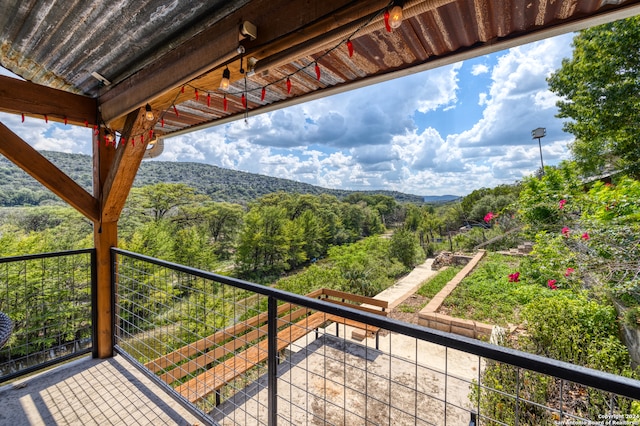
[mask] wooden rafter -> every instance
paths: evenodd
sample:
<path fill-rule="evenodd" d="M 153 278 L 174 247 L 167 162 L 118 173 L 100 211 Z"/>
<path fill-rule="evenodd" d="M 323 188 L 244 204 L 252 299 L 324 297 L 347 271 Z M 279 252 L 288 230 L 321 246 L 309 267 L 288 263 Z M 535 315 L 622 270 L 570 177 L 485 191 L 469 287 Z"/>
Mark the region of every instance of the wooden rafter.
<path fill-rule="evenodd" d="M 69 124 L 93 126 L 98 123 L 97 116 L 97 103 L 96 99 L 50 88 L 29 82 L 5 76 L 0 76 L 0 111 L 42 118 L 46 115 L 50 121 L 65 122 L 65 117 Z"/>
<path fill-rule="evenodd" d="M 92 221 L 96 221 L 100 218 L 98 201 L 79 185 L 2 123 L 0 123 L 0 153 L 22 169 L 58 196 L 71 205 Z"/>
<path fill-rule="evenodd" d="M 172 90 L 238 57 L 236 50 L 238 46 L 239 24 L 247 19 L 258 26 L 258 39 L 250 42 L 245 40 L 242 44 L 246 47 L 246 57 L 254 56 L 258 59 L 304 41 L 317 35 L 318 31 L 326 31 L 344 24 L 345 20 L 354 18 L 373 9 L 369 2 L 356 2 L 344 0 L 327 0 L 320 2 L 314 2 L 311 7 L 307 1 L 275 0 L 254 0 L 195 37 L 186 44 L 169 52 L 131 77 L 117 84 L 105 88 L 99 99 L 103 119 L 108 123 L 120 120 L 122 116 L 144 105 L 148 102 L 153 102 L 154 109 L 165 110 L 174 102 L 179 103 L 182 99 L 180 94 Z M 313 27 L 313 31 L 305 30 L 309 23 L 323 22 Z M 376 0 L 374 10 L 387 2 L 384 0 Z M 192 93 L 186 93 L 183 98 L 192 97 Z M 237 78 L 240 74 L 234 71 L 233 75 Z M 286 36 L 285 42 L 280 41 Z M 221 74 L 220 68 L 216 73 Z M 274 48 L 267 48 L 273 44 Z"/>

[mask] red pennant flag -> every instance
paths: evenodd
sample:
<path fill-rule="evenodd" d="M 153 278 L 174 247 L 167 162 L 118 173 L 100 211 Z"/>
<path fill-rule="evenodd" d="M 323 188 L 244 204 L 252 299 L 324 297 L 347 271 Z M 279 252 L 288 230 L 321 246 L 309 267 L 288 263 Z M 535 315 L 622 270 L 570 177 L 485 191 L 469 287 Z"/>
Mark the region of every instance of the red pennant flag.
<path fill-rule="evenodd" d="M 244 92 L 241 96 L 241 101 L 244 109 L 245 107 L 245 110 L 247 105 L 246 102 L 246 98 Z"/>
<path fill-rule="evenodd" d="M 149 132 L 149 139 L 152 140 L 153 138 L 153 129 L 150 129 Z"/>
<path fill-rule="evenodd" d="M 46 123 L 48 123 L 48 117 L 45 113 L 44 118 Z"/>
<path fill-rule="evenodd" d="M 227 111 L 228 107 L 228 103 L 226 95 L 225 95 L 223 99 L 223 105 L 224 111 Z"/>
<path fill-rule="evenodd" d="M 316 61 L 315 70 L 317 78 L 317 80 L 320 80 L 321 76 L 321 70 L 319 66 Z"/>
<path fill-rule="evenodd" d="M 179 117 L 179 113 L 174 103 L 173 108 L 175 113 L 177 117 Z"/>
<path fill-rule="evenodd" d="M 291 93 L 291 89 L 292 85 L 289 77 L 287 77 L 286 83 L 287 89 L 287 93 L 289 94 Z"/>
<path fill-rule="evenodd" d="M 23 112 L 21 115 L 22 119 L 22 123 L 24 123 L 25 119 L 25 116 Z"/>
<path fill-rule="evenodd" d="M 67 125 L 68 124 L 68 120 L 66 116 L 64 118 L 64 124 Z"/>
<path fill-rule="evenodd" d="M 389 22 L 390 15 L 388 10 L 386 10 L 384 14 L 384 17 L 385 27 L 387 31 L 388 32 L 392 32 Z"/>
<path fill-rule="evenodd" d="M 199 101 L 199 93 L 197 88 L 193 90 L 195 90 L 195 97 L 196 101 Z"/>
<path fill-rule="evenodd" d="M 262 88 L 261 97 L 261 101 L 264 101 L 266 96 L 266 88 L 264 87 Z"/>
<path fill-rule="evenodd" d="M 211 96 L 208 92 L 207 97 L 207 106 L 210 107 L 211 100 Z"/>
<path fill-rule="evenodd" d="M 133 137 L 132 136 L 131 141 L 132 146 L 135 146 L 135 138 Z"/>
<path fill-rule="evenodd" d="M 161 127 L 164 127 L 164 118 L 162 118 L 161 121 Z"/>
<path fill-rule="evenodd" d="M 349 57 L 352 57 L 354 52 L 354 49 L 353 44 L 351 40 L 348 40 L 346 44 L 348 49 Z"/>
<path fill-rule="evenodd" d="M 181 93 L 184 93 L 185 89 L 183 85 L 181 88 Z"/>
<path fill-rule="evenodd" d="M 85 127 L 88 127 L 88 120 L 86 120 L 84 121 Z"/>

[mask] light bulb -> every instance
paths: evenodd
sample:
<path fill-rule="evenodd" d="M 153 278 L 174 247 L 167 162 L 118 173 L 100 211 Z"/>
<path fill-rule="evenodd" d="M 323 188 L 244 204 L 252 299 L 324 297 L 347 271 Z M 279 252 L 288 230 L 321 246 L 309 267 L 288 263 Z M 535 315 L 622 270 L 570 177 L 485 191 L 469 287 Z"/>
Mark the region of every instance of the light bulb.
<path fill-rule="evenodd" d="M 389 22 L 389 26 L 394 29 L 398 28 L 401 24 L 403 19 L 402 7 L 397 5 L 393 6 L 389 12 L 390 13 Z"/>
<path fill-rule="evenodd" d="M 150 105 L 147 103 L 145 107 L 145 116 L 146 120 L 151 121 L 153 121 L 155 117 Z"/>
<path fill-rule="evenodd" d="M 225 68 L 225 70 L 223 70 L 222 78 L 220 84 L 220 89 L 224 91 L 227 91 L 229 87 L 230 81 L 229 82 L 230 76 L 230 72 L 228 68 Z"/>

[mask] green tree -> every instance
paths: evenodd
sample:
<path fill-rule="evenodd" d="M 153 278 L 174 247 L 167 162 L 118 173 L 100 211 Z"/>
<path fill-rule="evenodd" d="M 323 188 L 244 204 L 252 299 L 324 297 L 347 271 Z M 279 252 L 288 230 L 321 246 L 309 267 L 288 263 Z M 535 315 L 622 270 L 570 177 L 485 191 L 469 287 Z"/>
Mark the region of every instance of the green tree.
<path fill-rule="evenodd" d="M 419 262 L 424 259 L 424 252 L 420 246 L 416 237 L 412 232 L 406 229 L 400 229 L 393 233 L 389 247 L 389 253 L 392 258 L 397 258 L 406 268 L 412 268 Z"/>
<path fill-rule="evenodd" d="M 576 140 L 571 147 L 572 153 L 584 172 L 595 173 L 605 166 L 625 168 L 637 176 L 640 171 L 640 104 L 638 100 L 640 96 L 640 17 L 636 16 L 581 31 L 573 40 L 573 58 L 563 60 L 561 68 L 551 75 L 548 80 L 551 90 L 562 98 L 557 104 L 559 108 L 559 117 L 571 119 L 564 124 L 564 129 L 575 136 Z"/>

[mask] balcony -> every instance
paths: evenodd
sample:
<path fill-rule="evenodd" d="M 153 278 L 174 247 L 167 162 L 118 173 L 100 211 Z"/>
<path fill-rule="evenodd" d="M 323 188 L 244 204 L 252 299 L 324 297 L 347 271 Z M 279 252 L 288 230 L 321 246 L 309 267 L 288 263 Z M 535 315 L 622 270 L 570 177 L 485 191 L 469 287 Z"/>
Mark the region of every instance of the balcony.
<path fill-rule="evenodd" d="M 7 408 L 0 415 L 1 424 L 213 424 L 232 425 L 275 424 L 424 425 L 604 424 L 639 424 L 640 418 L 631 403 L 640 399 L 640 382 L 387 318 L 384 305 L 354 297 L 319 291 L 306 297 L 112 248 L 112 285 L 115 290 L 113 321 L 115 357 L 100 360 L 88 357 L 96 338 L 95 258 L 93 250 L 0 259 L 0 307 L 17 323 L 10 341 L 0 351 L 0 381 L 10 383 L 0 388 L 0 397 Z M 22 377 L 44 368 L 51 368 L 34 376 Z"/>

